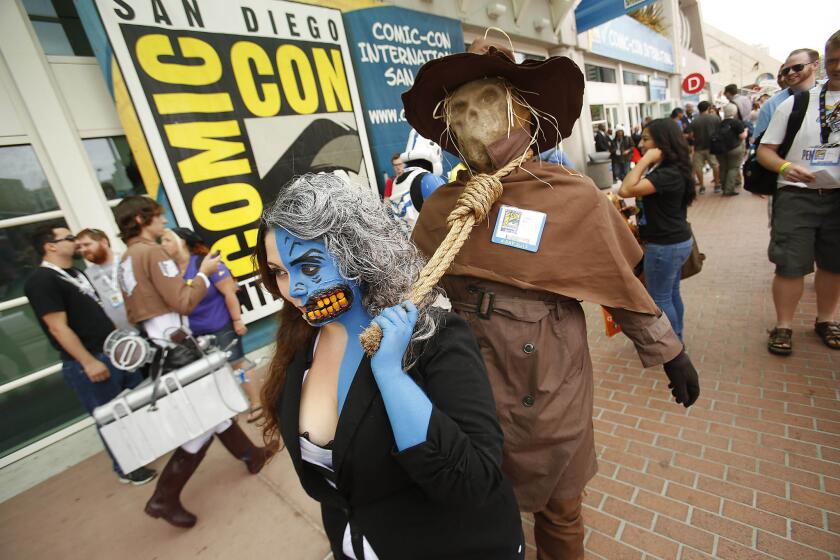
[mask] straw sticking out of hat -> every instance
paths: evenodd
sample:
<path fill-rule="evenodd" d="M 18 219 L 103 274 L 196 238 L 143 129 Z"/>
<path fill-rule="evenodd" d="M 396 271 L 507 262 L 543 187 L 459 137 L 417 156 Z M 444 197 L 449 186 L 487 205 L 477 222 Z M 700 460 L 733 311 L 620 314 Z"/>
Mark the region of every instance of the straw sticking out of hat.
<path fill-rule="evenodd" d="M 446 123 L 436 117 L 436 110 L 445 98 L 466 83 L 483 78 L 501 78 L 510 83 L 525 103 L 532 108 L 537 120 L 532 126 L 541 133 L 536 135 L 536 143 L 541 151 L 557 146 L 563 138 L 569 136 L 582 108 L 584 84 L 583 74 L 573 61 L 565 57 L 552 57 L 544 61 L 526 60 L 517 65 L 512 49 L 506 45 L 489 38 L 478 38 L 470 45 L 468 52 L 455 54 L 427 62 L 418 72 L 413 86 L 402 95 L 407 120 L 420 134 L 437 142 L 445 149 L 454 154 L 458 152 L 446 130 Z"/>

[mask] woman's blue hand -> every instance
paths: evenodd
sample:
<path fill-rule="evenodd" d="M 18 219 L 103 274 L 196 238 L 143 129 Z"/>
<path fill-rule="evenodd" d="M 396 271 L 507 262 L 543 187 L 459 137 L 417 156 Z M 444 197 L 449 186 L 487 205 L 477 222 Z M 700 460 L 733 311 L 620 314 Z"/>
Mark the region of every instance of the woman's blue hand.
<path fill-rule="evenodd" d="M 402 370 L 402 360 L 411 338 L 417 318 L 418 312 L 414 304 L 409 300 L 397 305 L 386 309 L 372 321 L 380 327 L 383 333 L 379 348 L 371 359 L 371 365 L 375 375 Z"/>

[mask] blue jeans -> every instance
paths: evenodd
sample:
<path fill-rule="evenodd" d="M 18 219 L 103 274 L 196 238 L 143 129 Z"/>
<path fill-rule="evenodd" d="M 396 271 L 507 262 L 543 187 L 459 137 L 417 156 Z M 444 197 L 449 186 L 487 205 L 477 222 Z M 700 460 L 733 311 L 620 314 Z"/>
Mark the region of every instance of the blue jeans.
<path fill-rule="evenodd" d="M 623 180 L 630 171 L 630 162 L 626 162 L 613 160 L 612 164 L 613 170 L 613 175 L 615 180 Z"/>
<path fill-rule="evenodd" d="M 63 362 L 62 372 L 65 382 L 71 387 L 86 410 L 91 414 L 95 408 L 111 401 L 123 390 L 136 387 L 142 380 L 142 376 L 139 371 L 129 372 L 115 368 L 105 355 L 100 353 L 93 355 L 108 367 L 110 374 L 109 380 L 94 383 L 87 376 L 81 364 L 76 360 Z M 116 461 L 104 441 L 106 450 L 111 457 L 115 473 L 122 474 Z"/>
<path fill-rule="evenodd" d="M 692 239 L 683 242 L 665 245 L 650 243 L 645 244 L 644 267 L 646 286 L 653 300 L 663 311 L 671 323 L 674 330 L 682 341 L 683 335 L 683 322 L 684 308 L 680 292 L 681 268 L 690 256 L 692 247 Z"/>

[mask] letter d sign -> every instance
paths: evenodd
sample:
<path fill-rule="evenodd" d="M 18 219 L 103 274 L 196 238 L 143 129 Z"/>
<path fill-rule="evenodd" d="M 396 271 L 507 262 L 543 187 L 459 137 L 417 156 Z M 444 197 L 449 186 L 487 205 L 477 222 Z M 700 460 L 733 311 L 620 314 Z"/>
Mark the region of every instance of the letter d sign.
<path fill-rule="evenodd" d="M 688 94 L 695 94 L 700 92 L 705 85 L 705 79 L 700 73 L 692 73 L 685 77 L 682 83 L 682 90 Z"/>

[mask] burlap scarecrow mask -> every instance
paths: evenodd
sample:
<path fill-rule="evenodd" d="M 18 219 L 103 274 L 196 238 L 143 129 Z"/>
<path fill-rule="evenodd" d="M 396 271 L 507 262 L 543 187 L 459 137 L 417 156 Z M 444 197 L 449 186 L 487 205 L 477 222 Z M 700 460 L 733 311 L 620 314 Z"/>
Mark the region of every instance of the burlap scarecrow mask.
<path fill-rule="evenodd" d="M 414 85 L 402 95 L 407 120 L 420 134 L 437 142 L 446 150 L 464 159 L 473 169 L 483 172 L 493 171 L 485 147 L 517 128 L 526 128 L 540 151 L 557 146 L 564 138 L 569 136 L 581 110 L 584 81 L 582 73 L 574 62 L 564 57 L 552 57 L 544 61 L 527 60 L 517 65 L 510 49 L 504 45 L 489 39 L 478 38 L 470 46 L 468 52 L 455 54 L 428 62 L 418 72 Z"/>

